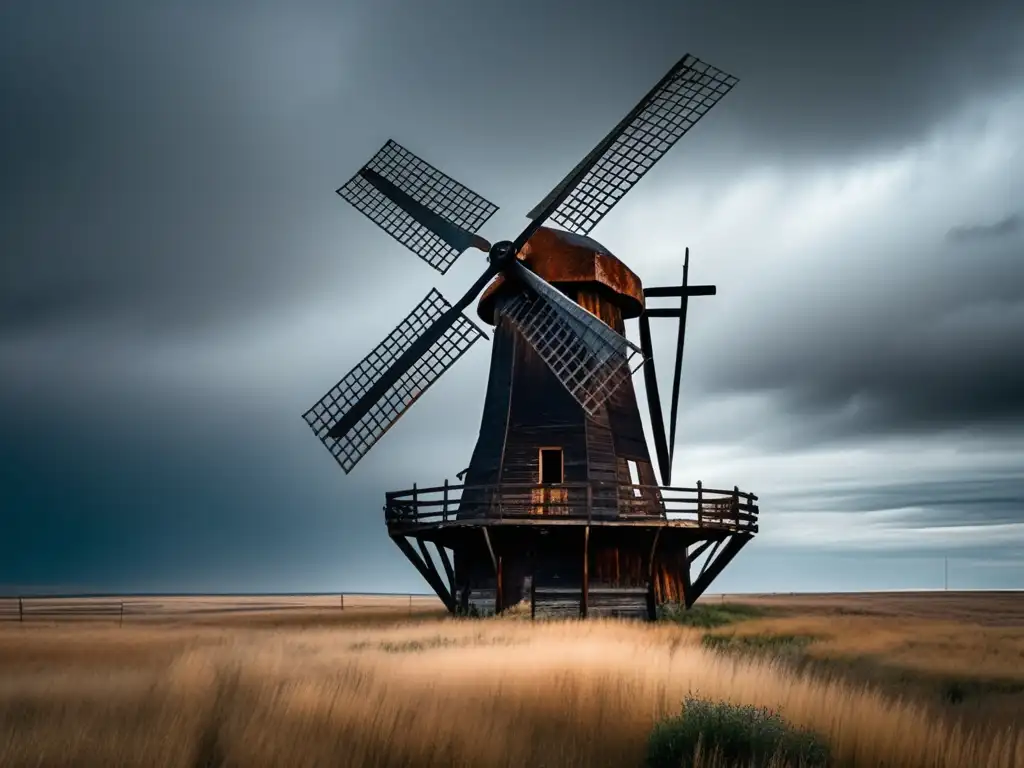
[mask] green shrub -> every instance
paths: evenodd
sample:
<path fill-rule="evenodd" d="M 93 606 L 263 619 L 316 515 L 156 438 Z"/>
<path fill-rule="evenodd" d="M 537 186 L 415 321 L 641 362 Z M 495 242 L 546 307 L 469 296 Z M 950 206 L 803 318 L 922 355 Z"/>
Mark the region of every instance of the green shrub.
<path fill-rule="evenodd" d="M 802 653 L 810 643 L 814 642 L 818 638 L 808 635 L 788 635 L 760 634 L 742 635 L 730 634 L 726 635 L 718 634 L 707 634 L 702 637 L 702 646 L 715 651 L 730 652 L 759 653 L 774 656 L 782 656 L 798 654 Z"/>
<path fill-rule="evenodd" d="M 753 768 L 766 768 L 770 766 L 798 766 L 808 768 L 827 765 L 829 757 L 828 745 L 815 733 L 789 725 L 777 714 L 767 709 L 709 701 L 689 694 L 684 700 L 682 712 L 657 724 L 650 735 L 646 765 L 650 768 L 674 768 L 697 765 L 695 756 L 713 757 L 719 764 L 749 766 Z"/>
<path fill-rule="evenodd" d="M 681 605 L 669 603 L 658 607 L 658 620 L 673 622 L 686 626 L 702 628 L 713 628 L 748 619 L 757 618 L 764 615 L 765 611 L 754 606 L 736 603 L 704 604 L 697 604 L 688 609 Z"/>

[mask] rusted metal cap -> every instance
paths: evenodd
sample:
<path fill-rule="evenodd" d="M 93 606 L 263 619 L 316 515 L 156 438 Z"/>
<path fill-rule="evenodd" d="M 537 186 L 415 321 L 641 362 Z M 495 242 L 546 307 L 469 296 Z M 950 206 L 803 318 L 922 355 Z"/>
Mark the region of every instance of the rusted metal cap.
<path fill-rule="evenodd" d="M 535 273 L 554 286 L 559 286 L 596 289 L 621 309 L 623 319 L 639 317 L 645 307 L 641 281 L 636 274 L 598 242 L 588 237 L 540 226 L 518 255 Z M 494 325 L 494 302 L 505 286 L 504 275 L 499 275 L 484 291 L 477 305 L 478 316 L 486 323 Z"/>

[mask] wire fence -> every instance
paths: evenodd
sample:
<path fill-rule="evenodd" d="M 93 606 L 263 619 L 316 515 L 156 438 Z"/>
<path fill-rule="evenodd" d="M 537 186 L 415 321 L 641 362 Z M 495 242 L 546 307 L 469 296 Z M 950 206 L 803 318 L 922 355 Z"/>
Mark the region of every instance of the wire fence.
<path fill-rule="evenodd" d="M 443 610 L 442 602 L 434 595 L 416 594 L 388 594 L 338 593 L 330 595 L 163 596 L 128 596 L 106 595 L 71 596 L 0 596 L 0 623 L 97 621 L 113 622 L 122 625 L 131 620 L 158 619 L 215 618 L 219 616 L 285 614 L 327 615 L 340 612 L 381 613 L 385 612 L 414 614 Z"/>

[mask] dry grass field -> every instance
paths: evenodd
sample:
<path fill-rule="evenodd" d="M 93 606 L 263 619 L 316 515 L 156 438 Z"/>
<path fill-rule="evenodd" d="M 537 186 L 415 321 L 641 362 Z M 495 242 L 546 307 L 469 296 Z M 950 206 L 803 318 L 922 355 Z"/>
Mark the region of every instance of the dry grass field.
<path fill-rule="evenodd" d="M 448 620 L 434 601 L 396 598 L 387 605 L 347 597 L 343 611 L 335 598 L 160 599 L 144 608 L 127 601 L 123 619 L 111 604 L 95 607 L 90 617 L 65 604 L 64 614 L 29 609 L 26 622 L 0 621 L 0 766 L 642 766 L 649 732 L 657 719 L 677 712 L 686 693 L 775 708 L 788 720 L 824 735 L 841 766 L 1024 766 L 1024 719 L 1019 695 L 1024 686 L 1024 594 L 942 595 L 743 597 L 761 610 L 733 623 L 709 628 L 603 621 L 534 624 L 512 616 L 481 620 Z M 713 613 L 720 598 L 710 597 L 707 610 Z"/>

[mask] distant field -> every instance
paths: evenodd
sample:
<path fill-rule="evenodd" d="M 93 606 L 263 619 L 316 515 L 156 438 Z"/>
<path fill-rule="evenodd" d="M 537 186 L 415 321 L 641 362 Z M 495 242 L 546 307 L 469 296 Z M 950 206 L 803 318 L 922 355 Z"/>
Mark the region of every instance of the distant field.
<path fill-rule="evenodd" d="M 744 595 L 731 596 L 733 600 L 807 614 L 828 616 L 843 615 L 863 615 L 964 622 L 991 626 L 1012 627 L 1024 627 L 1024 591 L 933 591 L 929 592 L 902 592 Z M 712 596 L 708 602 L 714 602 L 716 598 Z"/>
<path fill-rule="evenodd" d="M 532 623 L 515 616 L 481 620 L 449 620 L 434 599 L 378 596 L 340 597 L 126 598 L 123 621 L 118 598 L 54 601 L 22 621 L 0 620 L 0 765 L 270 766 L 359 765 L 412 766 L 640 766 L 651 725 L 676 710 L 686 692 L 776 708 L 788 719 L 824 734 L 844 765 L 955 766 L 1024 766 L 1024 707 L 1017 706 L 1024 679 L 1024 593 L 902 594 L 708 597 L 701 612 L 684 619 L 706 621 L 707 627 L 665 622 L 654 625 L 611 621 Z"/>
<path fill-rule="evenodd" d="M 16 598 L 0 598 L 0 628 L 5 621 L 52 622 L 80 621 L 84 620 L 128 622 L 181 620 L 222 623 L 247 623 L 251 621 L 306 621 L 329 620 L 346 616 L 351 618 L 381 616 L 392 622 L 404 615 L 444 614 L 444 607 L 436 597 L 420 595 L 397 595 L 337 594 L 333 595 L 259 596 L 169 596 L 27 597 L 20 601 Z"/>

